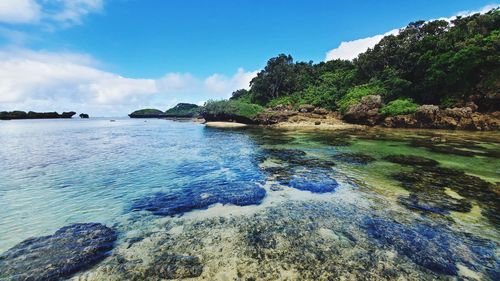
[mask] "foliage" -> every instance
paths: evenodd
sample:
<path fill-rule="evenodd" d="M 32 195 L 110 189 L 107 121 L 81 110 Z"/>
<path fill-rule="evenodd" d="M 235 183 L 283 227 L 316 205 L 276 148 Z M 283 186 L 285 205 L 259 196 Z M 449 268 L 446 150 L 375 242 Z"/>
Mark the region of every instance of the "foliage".
<path fill-rule="evenodd" d="M 168 109 L 165 113 L 166 116 L 179 117 L 193 117 L 197 115 L 198 115 L 198 113 L 199 107 L 195 104 L 184 103 L 180 103 L 175 106 L 175 107 Z"/>
<path fill-rule="evenodd" d="M 221 115 L 229 115 L 240 116 L 248 118 L 252 118 L 259 113 L 263 111 L 263 107 L 259 106 L 259 105 L 247 103 L 236 100 L 218 100 L 220 101 L 208 100 L 202 109 L 202 115 L 215 115 L 213 116 Z"/>
<path fill-rule="evenodd" d="M 349 107 L 356 104 L 360 102 L 363 97 L 370 95 L 379 95 L 384 96 L 386 92 L 386 89 L 376 84 L 366 84 L 358 86 L 353 88 L 343 97 L 338 101 L 338 107 L 341 112 L 346 112 Z"/>
<path fill-rule="evenodd" d="M 385 115 L 393 116 L 406 114 L 410 114 L 415 112 L 419 106 L 418 104 L 417 104 L 412 100 L 408 98 L 400 98 L 402 99 L 397 99 L 390 102 L 388 104 L 381 108 L 381 113 Z"/>
<path fill-rule="evenodd" d="M 142 110 L 137 110 L 130 114 L 133 115 L 163 115 L 163 111 L 156 109 L 140 109 Z"/>

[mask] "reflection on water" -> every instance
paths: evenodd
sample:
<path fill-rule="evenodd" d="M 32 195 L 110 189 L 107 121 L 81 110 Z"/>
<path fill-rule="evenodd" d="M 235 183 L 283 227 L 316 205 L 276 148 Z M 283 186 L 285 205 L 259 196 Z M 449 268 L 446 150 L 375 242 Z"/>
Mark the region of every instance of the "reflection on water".
<path fill-rule="evenodd" d="M 498 249 L 499 231 L 500 133 L 484 133 L 373 129 L 365 131 L 322 132 L 318 131 L 287 131 L 262 129 L 228 130 L 206 128 L 202 125 L 161 120 L 123 120 L 111 123 L 107 120 L 67 120 L 13 121 L 0 123 L 0 200 L 0 253 L 28 238 L 52 234 L 61 227 L 77 223 L 97 222 L 113 228 L 119 236 L 114 248 L 106 259 L 89 269 L 83 268 L 74 276 L 83 280 L 105 280 L 187 278 L 218 280 L 373 279 L 444 279 L 451 276 L 473 279 L 500 280 Z M 8 251 L 0 261 L 0 269 L 8 264 L 13 251 Z M 29 275 L 29 265 L 20 269 Z M 30 249 L 23 249 L 21 256 L 29 254 Z"/>

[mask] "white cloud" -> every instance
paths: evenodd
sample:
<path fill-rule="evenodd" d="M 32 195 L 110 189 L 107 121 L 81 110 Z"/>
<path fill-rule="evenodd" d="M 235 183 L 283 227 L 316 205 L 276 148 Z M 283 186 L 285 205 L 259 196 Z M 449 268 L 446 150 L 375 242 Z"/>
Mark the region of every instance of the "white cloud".
<path fill-rule="evenodd" d="M 0 22 L 12 24 L 36 24 L 43 23 L 50 26 L 54 24 L 60 24 L 63 26 L 69 26 L 75 24 L 80 24 L 83 17 L 91 13 L 102 11 L 103 5 L 103 0 L 17 0 L 0 0 Z"/>
<path fill-rule="evenodd" d="M 340 43 L 338 47 L 327 52 L 325 60 L 326 61 L 337 59 L 351 60 L 355 58 L 360 54 L 364 52 L 369 48 L 373 48 L 382 38 L 388 35 L 396 35 L 399 33 L 399 29 L 394 29 L 383 34 L 375 35 L 370 37 L 349 41 L 345 41 Z M 454 19 L 458 16 L 468 16 L 477 13 L 485 13 L 494 8 L 498 8 L 500 4 L 491 4 L 483 7 L 478 10 L 466 11 L 462 11 L 451 17 L 447 18 L 440 18 L 440 20 L 445 20 L 450 21 Z"/>
<path fill-rule="evenodd" d="M 22 49 L 5 49 L 0 51 L 0 110 L 5 110 L 66 111 L 71 110 L 80 111 L 102 116 L 122 116 L 136 109 L 143 107 L 157 107 L 164 110 L 178 102 L 188 102 L 197 103 L 213 98 L 227 98 L 235 90 L 242 88 L 248 88 L 249 81 L 255 76 L 256 72 L 246 72 L 242 69 L 238 69 L 234 75 L 230 76 L 215 74 L 205 78 L 198 78 L 188 73 L 168 73 L 159 79 L 145 78 L 129 78 L 99 69 L 100 64 L 88 55 L 71 53 L 55 53 Z"/>
<path fill-rule="evenodd" d="M 18 23 L 30 23 L 38 21 L 41 11 L 41 7 L 33 0 L 0 0 L 0 22 L 17 24 Z"/>
<path fill-rule="evenodd" d="M 326 61 L 337 59 L 351 60 L 355 58 L 360 54 L 368 50 L 368 48 L 373 48 L 384 36 L 391 35 L 395 35 L 399 33 L 399 29 L 395 29 L 390 31 L 383 34 L 351 41 L 342 42 L 338 47 L 329 51 L 326 55 Z"/>

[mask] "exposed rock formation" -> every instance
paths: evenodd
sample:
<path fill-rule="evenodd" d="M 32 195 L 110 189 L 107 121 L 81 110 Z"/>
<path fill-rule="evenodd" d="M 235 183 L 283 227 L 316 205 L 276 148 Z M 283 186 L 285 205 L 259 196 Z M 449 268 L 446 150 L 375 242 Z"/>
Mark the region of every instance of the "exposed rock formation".
<path fill-rule="evenodd" d="M 441 109 L 437 106 L 433 105 L 421 105 L 414 114 L 401 115 L 399 116 L 385 118 L 382 124 L 387 127 L 391 127 L 396 128 L 400 127 L 405 128 L 418 128 L 441 129 L 483 130 L 494 130 L 500 128 L 500 120 L 497 113 L 489 114 L 483 114 L 475 112 L 477 108 L 474 103 L 469 103 L 467 107 Z"/>
<path fill-rule="evenodd" d="M 89 117 L 89 115 L 84 113 L 82 113 L 78 116 L 83 119 L 88 119 Z"/>
<path fill-rule="evenodd" d="M 382 101 L 381 96 L 377 95 L 369 95 L 362 98 L 360 102 L 354 105 L 350 106 L 342 118 L 347 121 L 358 124 L 373 125 L 377 124 L 381 117 L 380 118 L 379 110 L 382 105 Z"/>

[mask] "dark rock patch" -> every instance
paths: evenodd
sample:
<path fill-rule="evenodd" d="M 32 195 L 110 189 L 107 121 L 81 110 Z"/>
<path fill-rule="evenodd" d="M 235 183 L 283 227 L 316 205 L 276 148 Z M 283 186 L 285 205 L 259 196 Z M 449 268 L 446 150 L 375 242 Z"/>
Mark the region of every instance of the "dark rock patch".
<path fill-rule="evenodd" d="M 164 279 L 173 279 L 192 278 L 197 277 L 201 275 L 203 271 L 203 266 L 200 261 L 198 257 L 192 256 L 179 255 L 167 254 L 163 254 L 157 257 L 156 257 L 152 265 L 148 270 L 147 275 L 149 278 L 153 276 L 158 277 Z"/>
<path fill-rule="evenodd" d="M 339 185 L 336 180 L 330 177 L 322 170 L 318 170 L 314 171 L 309 171 L 301 173 L 298 173 L 292 177 L 289 181 L 282 183 L 296 189 L 310 191 L 316 193 L 320 193 L 333 192 Z"/>
<path fill-rule="evenodd" d="M 60 229 L 52 235 L 27 239 L 0 255 L 0 280 L 59 280 L 67 277 L 98 262 L 106 257 L 108 252 L 113 248 L 113 244 L 117 237 L 115 231 L 99 223 L 81 223 L 64 227 Z"/>
<path fill-rule="evenodd" d="M 132 210 L 136 211 L 143 210 L 149 211 L 156 215 L 167 216 L 172 216 L 185 213 L 197 209 L 205 209 L 212 205 L 217 203 L 226 204 L 232 204 L 240 206 L 259 204 L 265 196 L 266 192 L 263 188 L 259 187 L 254 183 L 248 182 L 231 182 L 222 181 L 218 182 L 200 182 L 194 183 L 177 192 L 167 193 L 156 193 L 155 195 L 137 200 L 132 206 Z"/>
<path fill-rule="evenodd" d="M 446 226 L 440 225 L 431 225 L 424 223 L 419 223 L 408 225 L 389 220 L 378 218 L 367 218 L 365 224 L 367 233 L 378 241 L 383 247 L 394 248 L 399 254 L 407 257 L 415 263 L 432 271 L 439 274 L 452 275 L 458 275 L 457 263 L 462 263 L 474 269 L 476 263 L 485 264 L 493 269 L 493 271 L 497 271 L 498 261 L 495 257 L 495 250 L 496 246 L 491 242 L 472 237 L 451 232 Z"/>
<path fill-rule="evenodd" d="M 333 135 L 329 134 L 317 134 L 319 135 L 314 135 L 309 137 L 308 140 L 326 145 L 333 146 L 350 146 L 351 142 L 350 137 L 346 134 L 337 134 Z"/>
<path fill-rule="evenodd" d="M 440 163 L 432 159 L 417 156 L 411 155 L 390 155 L 385 157 L 384 156 L 384 160 L 395 163 L 404 165 L 427 166 L 436 166 Z"/>
<path fill-rule="evenodd" d="M 446 213 L 450 211 L 469 212 L 471 207 L 470 202 L 475 201 L 479 203 L 483 213 L 496 227 L 500 226 L 500 197 L 498 192 L 494 185 L 474 176 L 468 175 L 461 171 L 447 168 L 422 166 L 409 172 L 402 172 L 393 176 L 396 180 L 400 181 L 403 187 L 412 193 L 410 198 L 401 200 L 406 206 L 410 206 L 430 212 L 441 213 Z M 447 187 L 466 199 L 460 199 L 452 198 L 444 192 Z M 420 208 L 423 206 L 429 206 L 429 208 Z"/>
<path fill-rule="evenodd" d="M 339 160 L 350 163 L 355 164 L 365 165 L 372 162 L 376 160 L 376 159 L 369 155 L 361 153 L 339 153 L 341 154 L 336 154 L 334 157 Z"/>

